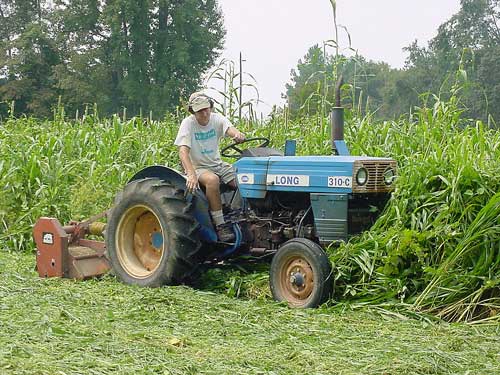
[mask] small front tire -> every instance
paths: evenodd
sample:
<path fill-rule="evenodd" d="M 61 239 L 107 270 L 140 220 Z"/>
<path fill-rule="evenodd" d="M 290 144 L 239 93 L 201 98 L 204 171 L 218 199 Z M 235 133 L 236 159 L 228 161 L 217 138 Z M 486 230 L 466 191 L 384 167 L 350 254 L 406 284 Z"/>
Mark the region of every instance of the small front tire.
<path fill-rule="evenodd" d="M 280 301 L 286 301 L 290 307 L 297 308 L 311 308 L 316 307 L 325 302 L 331 294 L 332 288 L 332 281 L 331 277 L 332 271 L 331 264 L 324 250 L 317 244 L 307 239 L 301 238 L 295 238 L 285 243 L 278 251 L 273 258 L 270 270 L 270 286 L 272 294 L 275 300 Z"/>

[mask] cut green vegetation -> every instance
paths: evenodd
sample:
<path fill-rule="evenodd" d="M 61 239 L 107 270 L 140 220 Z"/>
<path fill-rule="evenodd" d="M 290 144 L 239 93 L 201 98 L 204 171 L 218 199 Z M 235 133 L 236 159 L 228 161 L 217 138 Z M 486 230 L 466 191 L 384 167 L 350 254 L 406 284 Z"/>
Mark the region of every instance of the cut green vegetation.
<path fill-rule="evenodd" d="M 380 310 L 367 308 L 360 310 L 323 308 L 308 310 L 293 310 L 271 301 L 235 299 L 219 293 L 185 287 L 141 288 L 124 285 L 110 275 L 100 280 L 80 282 L 64 279 L 40 279 L 34 269 L 34 257 L 30 254 L 1 252 L 0 260 L 0 374 L 218 374 L 387 374 L 494 374 L 500 372 L 499 327 L 492 325 L 471 325 L 440 323 L 409 319 Z"/>

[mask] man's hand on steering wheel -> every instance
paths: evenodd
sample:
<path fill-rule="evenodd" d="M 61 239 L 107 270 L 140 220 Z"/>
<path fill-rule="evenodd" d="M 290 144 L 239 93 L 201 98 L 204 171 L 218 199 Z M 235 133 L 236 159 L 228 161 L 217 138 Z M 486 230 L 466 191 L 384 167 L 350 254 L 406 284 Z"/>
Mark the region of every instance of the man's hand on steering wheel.
<path fill-rule="evenodd" d="M 244 142 L 246 138 L 244 134 L 238 130 L 236 128 L 234 131 L 234 135 L 231 137 L 235 143 L 239 144 L 240 143 Z"/>

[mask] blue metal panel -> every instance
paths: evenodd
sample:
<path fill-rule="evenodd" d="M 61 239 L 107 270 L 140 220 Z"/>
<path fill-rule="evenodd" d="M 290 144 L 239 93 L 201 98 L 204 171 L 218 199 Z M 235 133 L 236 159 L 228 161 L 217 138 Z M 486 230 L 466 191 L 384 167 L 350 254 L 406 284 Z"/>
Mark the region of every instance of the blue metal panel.
<path fill-rule="evenodd" d="M 346 240 L 348 231 L 348 194 L 311 194 L 311 203 L 313 210 L 316 231 L 321 243 L 330 243 L 337 240 Z"/>
<path fill-rule="evenodd" d="M 296 140 L 286 140 L 285 145 L 285 151 L 284 155 L 287 156 L 295 156 L 296 154 Z"/>
<path fill-rule="evenodd" d="M 267 191 L 280 191 L 347 194 L 352 192 L 352 187 L 338 183 L 340 177 L 344 177 L 343 182 L 353 178 L 353 164 L 356 160 L 371 161 L 383 161 L 392 159 L 350 156 L 282 156 L 260 157 L 247 157 L 239 159 L 235 164 L 239 186 L 242 198 L 264 198 Z"/>
<path fill-rule="evenodd" d="M 344 140 L 335 140 L 334 143 L 335 147 L 337 151 L 340 156 L 350 156 L 350 153 L 346 144 Z"/>
<path fill-rule="evenodd" d="M 236 171 L 239 190 L 242 198 L 264 198 L 266 193 L 266 177 L 269 157 L 253 157 L 251 158 L 242 158 L 235 162 L 234 165 Z"/>
<path fill-rule="evenodd" d="M 303 157 L 270 157 L 268 168 L 267 191 L 281 191 L 329 193 L 348 193 L 352 192 L 352 187 L 329 187 L 329 180 L 333 177 L 348 177 L 352 178 L 353 165 L 352 161 L 341 157 L 331 156 L 320 157 L 316 156 L 312 157 L 307 156 Z M 283 186 L 278 179 L 284 180 L 284 176 L 299 177 L 300 181 L 296 184 L 290 183 L 294 186 Z"/>

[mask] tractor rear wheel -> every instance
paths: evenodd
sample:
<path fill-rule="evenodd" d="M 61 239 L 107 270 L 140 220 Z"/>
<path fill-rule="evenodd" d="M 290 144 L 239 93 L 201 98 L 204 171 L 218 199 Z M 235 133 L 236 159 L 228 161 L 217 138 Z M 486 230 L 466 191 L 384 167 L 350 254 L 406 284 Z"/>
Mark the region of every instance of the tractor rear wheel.
<path fill-rule="evenodd" d="M 201 248 L 201 244 L 197 234 L 198 225 L 191 212 L 193 206 L 184 199 L 183 192 L 157 178 L 147 178 L 129 183 L 117 197 L 114 206 L 109 214 L 106 235 L 106 246 L 109 260 L 115 273 L 124 283 L 150 287 L 177 284 L 181 282 L 194 271 L 197 265 L 197 256 Z"/>
<path fill-rule="evenodd" d="M 331 264 L 324 250 L 317 244 L 307 239 L 301 238 L 296 238 L 286 242 L 278 251 L 273 258 L 270 269 L 270 286 L 272 294 L 275 300 L 280 301 L 286 301 L 290 307 L 299 308 L 307 308 L 316 307 L 326 301 L 332 290 L 331 272 L 332 272 Z"/>

